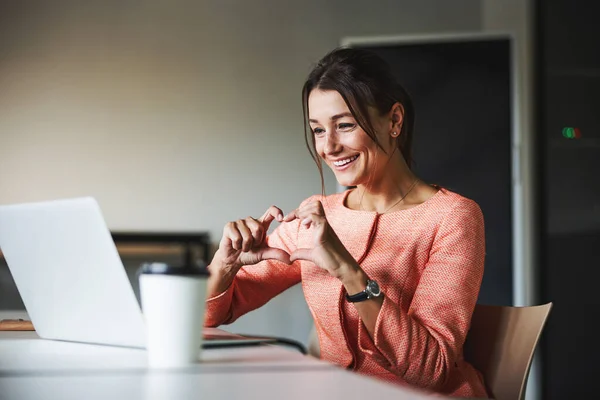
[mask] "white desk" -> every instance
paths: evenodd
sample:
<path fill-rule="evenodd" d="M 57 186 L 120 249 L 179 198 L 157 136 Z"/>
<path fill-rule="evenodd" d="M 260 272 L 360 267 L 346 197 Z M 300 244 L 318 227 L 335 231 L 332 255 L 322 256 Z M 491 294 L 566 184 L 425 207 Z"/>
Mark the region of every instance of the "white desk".
<path fill-rule="evenodd" d="M 62 374 L 116 371 L 120 373 L 139 373 L 148 370 L 145 350 L 137 349 L 64 342 L 39 339 L 35 332 L 0 332 L 0 376 L 42 374 L 58 375 Z M 278 346 L 252 346 L 212 349 L 204 350 L 201 355 L 201 362 L 195 365 L 180 369 L 182 372 L 189 373 L 244 371 L 250 369 L 276 372 L 281 371 L 314 369 L 312 370 L 338 369 L 333 365 L 303 355 L 297 351 Z"/>
<path fill-rule="evenodd" d="M 317 399 L 327 399 L 362 400 L 371 398 L 386 399 L 412 400 L 431 399 L 410 391 L 405 391 L 340 369 L 315 371 L 288 371 L 284 373 L 262 372 L 209 373 L 205 374 L 159 373 L 149 373 L 134 375 L 119 375 L 115 374 L 79 376 L 0 377 L 0 397 L 6 400 L 17 399 L 21 400 L 36 399 L 58 400 L 79 399 L 93 400 L 140 399 L 208 399 L 212 400 L 253 399 L 267 400 L 272 399 L 298 400 Z"/>
<path fill-rule="evenodd" d="M 107 399 L 111 400 L 128 399 L 255 399 L 302 399 L 362 399 L 368 398 L 421 399 L 431 399 L 421 393 L 385 383 L 350 372 L 324 362 L 303 355 L 295 350 L 277 346 L 262 346 L 210 349 L 203 351 L 200 363 L 191 367 L 174 370 L 154 370 L 147 367 L 145 350 L 43 340 L 33 332 L 0 332 L 0 400 L 53 399 Z M 0 312 L 0 318 L 12 318 L 20 316 Z"/>

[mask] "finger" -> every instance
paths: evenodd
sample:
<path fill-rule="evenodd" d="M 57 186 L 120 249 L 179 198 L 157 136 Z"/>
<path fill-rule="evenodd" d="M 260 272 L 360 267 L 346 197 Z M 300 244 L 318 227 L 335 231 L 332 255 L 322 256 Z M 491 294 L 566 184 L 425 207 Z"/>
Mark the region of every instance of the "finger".
<path fill-rule="evenodd" d="M 281 209 L 275 206 L 271 206 L 263 215 L 259 220 L 263 225 L 267 230 L 269 226 L 271 222 L 275 219 L 280 222 L 283 220 L 283 213 Z"/>
<path fill-rule="evenodd" d="M 314 261 L 312 255 L 312 250 L 310 249 L 304 248 L 300 248 L 291 253 L 290 257 L 290 261 L 293 262 L 297 260 L 304 260 L 309 261 L 314 263 Z"/>
<path fill-rule="evenodd" d="M 310 205 L 305 205 L 302 207 L 300 207 L 289 213 L 289 214 L 284 217 L 284 222 L 289 222 L 295 219 L 301 219 L 305 217 L 306 215 L 310 214 Z"/>
<path fill-rule="evenodd" d="M 261 250 L 259 255 L 262 260 L 266 260 L 271 259 L 278 260 L 287 264 L 291 264 L 290 258 L 290 254 L 281 249 L 275 248 L 267 247 Z"/>
<path fill-rule="evenodd" d="M 247 252 L 253 247 L 254 243 L 254 241 L 252 233 L 250 229 L 246 226 L 245 221 L 239 221 L 237 225 L 240 233 L 242 237 L 242 248 L 241 246 L 242 251 Z"/>
<path fill-rule="evenodd" d="M 297 214 L 298 218 L 304 218 L 312 214 L 319 216 L 325 217 L 324 209 L 323 208 L 320 202 L 316 201 L 310 203 L 305 206 L 300 208 L 297 210 Z"/>
<path fill-rule="evenodd" d="M 297 218 L 299 219 L 303 219 L 312 214 L 320 215 L 324 217 L 325 215 L 324 209 L 320 201 L 311 201 L 286 215 L 283 220 L 285 222 L 289 222 Z"/>
<path fill-rule="evenodd" d="M 254 241 L 254 246 L 258 246 L 263 243 L 265 236 L 265 230 L 262 224 L 257 220 L 251 217 L 247 217 L 245 221 L 247 226 L 250 230 L 252 234 Z"/>
<path fill-rule="evenodd" d="M 315 201 L 315 205 L 317 210 L 317 214 L 324 216 L 325 216 L 325 211 L 321 201 L 320 200 L 316 200 L 318 201 Z"/>
<path fill-rule="evenodd" d="M 314 225 L 315 226 L 321 226 L 325 224 L 327 222 L 324 216 L 318 215 L 319 214 L 309 213 L 311 214 L 301 215 L 298 217 L 301 218 L 301 223 L 304 227 L 309 228 Z"/>
<path fill-rule="evenodd" d="M 292 221 L 297 218 L 298 218 L 298 214 L 297 214 L 299 210 L 297 209 L 289 213 L 283 218 L 283 222 L 288 222 Z"/>
<path fill-rule="evenodd" d="M 235 223 L 230 221 L 226 226 L 224 230 L 224 237 L 228 238 L 231 244 L 231 247 L 235 250 L 240 250 L 242 247 L 242 237 Z"/>
<path fill-rule="evenodd" d="M 307 228 L 311 228 L 310 227 L 312 223 L 312 219 L 309 217 L 305 217 L 307 218 L 302 219 L 301 224 L 302 225 Z"/>

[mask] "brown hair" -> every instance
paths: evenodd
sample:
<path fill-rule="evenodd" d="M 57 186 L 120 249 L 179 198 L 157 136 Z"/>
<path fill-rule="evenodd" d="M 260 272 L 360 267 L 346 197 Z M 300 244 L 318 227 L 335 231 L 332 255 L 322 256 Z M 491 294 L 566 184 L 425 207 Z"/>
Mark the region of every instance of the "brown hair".
<path fill-rule="evenodd" d="M 415 116 L 413 103 L 408 93 L 396 80 L 393 75 L 389 64 L 376 54 L 367 50 L 350 48 L 337 48 L 326 55 L 319 61 L 310 73 L 302 89 L 302 99 L 306 145 L 319 170 L 324 195 L 324 181 L 321 161 L 315 149 L 315 139 L 308 123 L 308 98 L 313 89 L 337 91 L 342 97 L 359 125 L 380 148 L 382 147 L 377 138 L 368 110 L 369 106 L 373 107 L 382 115 L 390 111 L 393 105 L 398 102 L 403 106 L 404 112 L 401 130 L 397 141 L 398 147 L 409 168 L 413 165 L 412 150 L 412 138 Z"/>

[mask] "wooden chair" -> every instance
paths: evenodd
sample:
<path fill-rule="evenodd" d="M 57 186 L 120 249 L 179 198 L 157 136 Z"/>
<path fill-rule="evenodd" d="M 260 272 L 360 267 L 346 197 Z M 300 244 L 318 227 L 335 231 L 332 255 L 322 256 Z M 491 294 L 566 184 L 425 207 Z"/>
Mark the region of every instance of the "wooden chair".
<path fill-rule="evenodd" d="M 520 400 L 524 399 L 526 385 L 533 357 L 534 352 L 553 304 L 549 303 L 543 305 L 524 307 L 481 305 L 476 305 L 468 335 L 464 347 L 464 358 L 483 374 L 489 393 L 497 400 Z M 320 352 L 316 331 L 314 326 L 309 337 L 308 353 L 313 356 L 319 358 Z"/>
<path fill-rule="evenodd" d="M 464 346 L 464 358 L 482 373 L 489 392 L 495 400 L 520 400 L 524 399 L 527 380 L 533 357 L 538 342 L 553 304 L 549 303 L 543 305 L 522 307 L 482 305 L 477 304 L 472 318 L 471 327 Z"/>
<path fill-rule="evenodd" d="M 314 324 L 309 334 L 308 345 L 307 349 L 308 355 L 310 355 L 316 358 L 320 358 L 320 348 L 318 336 Z"/>

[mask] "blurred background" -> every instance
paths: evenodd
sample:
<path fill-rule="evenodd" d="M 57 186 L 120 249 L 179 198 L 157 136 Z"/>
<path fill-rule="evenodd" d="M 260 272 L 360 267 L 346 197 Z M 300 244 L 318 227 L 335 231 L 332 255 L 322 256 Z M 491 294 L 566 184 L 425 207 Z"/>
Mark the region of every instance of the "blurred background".
<path fill-rule="evenodd" d="M 450 85 L 429 85 L 430 98 L 415 85 L 417 104 L 418 166 L 431 182 L 448 183 L 481 203 L 485 213 L 488 256 L 480 302 L 521 305 L 555 302 L 539 351 L 534 381 L 541 384 L 529 393 L 530 398 L 558 399 L 595 394 L 593 379 L 599 352 L 594 345 L 598 273 L 595 249 L 600 248 L 600 140 L 598 112 L 600 87 L 600 30 L 588 5 L 566 0 L 321 0 L 285 1 L 268 0 L 132 1 L 0 1 L 0 205 L 90 195 L 98 200 L 136 292 L 135 269 L 149 259 L 179 263 L 186 259 L 209 260 L 227 221 L 261 214 L 274 203 L 287 212 L 321 189 L 318 172 L 304 145 L 300 89 L 315 61 L 340 44 L 377 46 L 384 55 L 388 43 L 448 43 L 447 37 L 487 38 L 463 50 L 462 63 L 448 63 L 446 77 L 471 77 L 470 83 L 487 89 L 480 92 L 457 90 Z M 283 336 L 306 343 L 313 322 L 298 285 L 226 328 L 236 332 Z M 0 256 L 0 309 L 20 309 L 24 307 L 4 260 Z M 418 59 L 391 58 L 408 87 L 420 77 L 440 77 L 439 70 L 418 70 Z M 447 105 L 434 95 L 444 92 L 466 119 L 435 118 Z M 464 133 L 450 150 L 425 133 L 428 129 L 447 140 L 451 128 Z M 497 117 L 486 117 L 461 101 L 470 99 Z M 339 190 L 333 176 L 326 172 L 326 193 Z M 447 48 L 436 55 L 445 62 L 460 54 Z M 432 52 L 403 53 L 437 63 Z"/>

